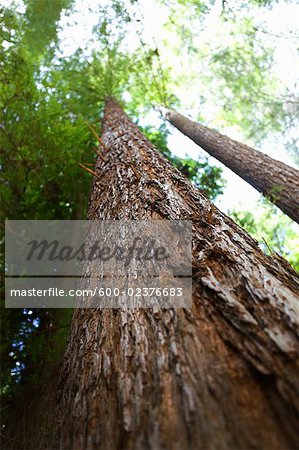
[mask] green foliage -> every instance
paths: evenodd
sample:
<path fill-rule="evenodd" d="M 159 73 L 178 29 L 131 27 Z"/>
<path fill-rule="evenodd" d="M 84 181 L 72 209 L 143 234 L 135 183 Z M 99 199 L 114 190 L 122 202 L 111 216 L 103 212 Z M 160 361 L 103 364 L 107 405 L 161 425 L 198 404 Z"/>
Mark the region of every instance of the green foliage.
<path fill-rule="evenodd" d="M 166 28 L 169 34 L 164 54 L 174 53 L 167 59 L 175 64 L 176 78 L 173 89 L 185 110 L 200 121 L 225 132 L 228 126 L 235 129 L 256 146 L 261 147 L 270 136 L 284 146 L 295 162 L 299 163 L 298 136 L 298 92 L 296 81 L 288 82 L 279 69 L 285 63 L 277 64 L 279 49 L 284 45 L 288 52 L 292 51 L 295 60 L 297 50 L 294 30 L 275 36 L 262 21 L 269 20 L 270 10 L 276 6 L 276 0 L 256 0 L 240 2 L 222 1 L 222 12 L 214 2 L 205 2 L 206 9 L 201 8 L 201 14 L 194 13 L 195 6 L 202 3 L 195 0 L 187 1 L 194 7 L 184 8 L 179 1 L 167 2 L 161 0 L 161 4 L 169 3 L 171 12 Z M 188 95 L 190 90 L 195 95 Z M 295 78 L 288 75 L 287 79 Z"/>
<path fill-rule="evenodd" d="M 28 51 L 35 57 L 43 53 L 50 43 L 54 43 L 57 39 L 57 23 L 64 8 L 68 8 L 72 4 L 73 0 L 24 0 L 26 7 L 26 11 L 24 19 L 25 23 L 24 24 L 23 45 L 27 47 Z"/>
<path fill-rule="evenodd" d="M 90 180 L 83 177 L 76 163 L 87 150 L 90 136 L 82 119 L 75 123 L 62 103 L 51 97 L 51 88 L 43 75 L 39 62 L 56 29 L 55 23 L 51 25 L 48 16 L 48 28 L 36 47 L 26 39 L 27 20 L 13 10 L 2 9 L 0 13 L 3 26 L 1 30 L 1 39 L 12 45 L 0 46 L 1 65 L 0 80 L 1 138 L 1 165 L 0 176 L 2 185 L 1 194 L 2 218 L 21 219 L 83 218 L 84 205 L 87 204 L 87 198 L 81 197 L 81 192 L 88 192 Z M 57 363 L 65 346 L 65 341 L 68 330 L 70 310 L 34 310 L 27 312 L 20 309 L 4 309 L 1 317 L 2 393 L 6 412 L 10 400 L 16 396 L 24 383 L 36 383 L 42 378 L 43 370 L 51 370 L 51 366 Z M 3 257 L 3 228 L 1 228 L 1 252 Z M 76 178 L 78 190 L 74 189 L 73 183 Z M 59 16 L 57 8 L 53 20 Z M 39 16 L 36 12 L 35 19 L 38 23 Z M 51 29 L 50 37 L 46 33 Z"/>
<path fill-rule="evenodd" d="M 220 79 L 220 89 L 223 109 L 221 119 L 231 125 L 238 125 L 243 128 L 247 136 L 259 142 L 271 131 L 282 131 L 284 111 L 282 101 L 274 100 L 271 94 L 277 87 L 275 79 L 271 74 L 272 60 L 272 49 L 262 47 L 257 36 L 257 30 L 253 25 L 252 20 L 246 18 L 230 33 L 231 42 L 228 46 L 224 47 L 212 56 L 212 68 L 214 75 Z"/>
<path fill-rule="evenodd" d="M 271 6 L 271 4 L 272 4 L 276 1 L 278 0 L 250 0 L 250 2 L 259 6 Z"/>
<path fill-rule="evenodd" d="M 269 202 L 276 203 L 279 199 L 283 190 L 283 186 L 275 185 L 277 186 L 273 186 L 270 192 L 269 192 L 267 196 L 267 200 L 269 200 Z"/>
<path fill-rule="evenodd" d="M 1 47 L 1 59 L 3 67 L 0 76 L 1 135 L 2 160 L 0 177 L 3 184 L 1 195 L 3 208 L 2 212 L 6 218 L 38 219 L 65 218 L 74 218 L 83 214 L 83 204 L 80 211 L 76 210 L 78 192 L 88 190 L 88 183 L 85 177 L 80 177 L 81 172 L 77 164 L 82 158 L 88 147 L 89 134 L 83 122 L 82 118 L 76 122 L 61 100 L 56 99 L 51 94 L 56 90 L 43 74 L 36 59 L 24 50 L 23 40 L 21 38 L 20 45 L 5 49 Z M 12 11 L 4 11 L 2 17 L 5 23 L 5 31 L 12 36 L 23 37 L 21 32 L 24 20 Z M 78 179 L 78 191 L 73 190 L 72 184 L 74 179 Z M 67 91 L 63 91 L 63 97 L 67 97 Z"/>
<path fill-rule="evenodd" d="M 277 253 L 281 256 L 287 259 L 294 268 L 299 271 L 299 233 L 298 226 L 290 219 L 267 201 L 263 200 L 254 211 L 231 211 L 230 214 L 234 221 L 251 234 L 254 238 L 258 240 L 260 246 L 264 252 L 271 255 Z"/>

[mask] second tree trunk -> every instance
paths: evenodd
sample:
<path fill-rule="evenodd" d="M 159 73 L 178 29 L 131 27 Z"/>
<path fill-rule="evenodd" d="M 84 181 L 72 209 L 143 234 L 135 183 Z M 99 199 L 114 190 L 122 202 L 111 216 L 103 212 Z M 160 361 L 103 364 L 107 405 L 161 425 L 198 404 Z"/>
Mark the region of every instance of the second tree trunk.
<path fill-rule="evenodd" d="M 240 143 L 187 118 L 173 110 L 167 110 L 164 114 L 166 119 L 179 130 L 223 164 L 250 184 L 270 200 L 286 214 L 299 224 L 299 171 L 248 146 Z"/>

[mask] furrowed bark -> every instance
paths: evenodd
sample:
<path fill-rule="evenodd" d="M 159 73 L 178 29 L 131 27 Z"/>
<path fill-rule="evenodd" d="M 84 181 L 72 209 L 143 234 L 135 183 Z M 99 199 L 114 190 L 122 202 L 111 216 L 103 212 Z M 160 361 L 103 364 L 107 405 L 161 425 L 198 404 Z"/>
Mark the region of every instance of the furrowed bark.
<path fill-rule="evenodd" d="M 105 108 L 102 139 L 108 149 L 105 153 L 106 163 L 98 157 L 95 168 L 101 179 L 94 178 L 88 213 L 88 219 L 186 219 L 193 221 L 193 309 L 75 310 L 58 393 L 58 448 L 63 449 L 154 449 L 290 449 L 295 447 L 299 437 L 297 424 L 299 407 L 298 340 L 298 276 L 286 263 L 262 253 L 255 240 L 222 213 L 198 190 L 193 187 L 152 145 L 129 119 L 117 103 L 108 100 Z"/>
<path fill-rule="evenodd" d="M 185 117 L 179 113 L 173 110 L 167 110 L 164 114 L 166 119 L 179 130 L 211 155 L 221 162 L 246 181 L 270 200 L 292 219 L 299 224 L 299 171 L 256 150 L 246 145 L 240 143 Z"/>

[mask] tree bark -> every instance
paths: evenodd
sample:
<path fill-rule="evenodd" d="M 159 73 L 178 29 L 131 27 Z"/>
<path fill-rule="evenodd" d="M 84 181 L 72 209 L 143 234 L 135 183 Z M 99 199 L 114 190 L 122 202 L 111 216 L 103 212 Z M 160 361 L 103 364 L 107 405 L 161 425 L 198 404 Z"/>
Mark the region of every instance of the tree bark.
<path fill-rule="evenodd" d="M 94 178 L 88 213 L 88 219 L 180 219 L 193 220 L 193 309 L 136 310 L 116 309 L 78 309 L 74 311 L 70 336 L 61 376 L 57 410 L 59 418 L 57 446 L 61 449 L 154 449 L 290 449 L 295 447 L 299 438 L 297 423 L 299 406 L 298 341 L 298 276 L 284 260 L 268 257 L 258 247 L 257 242 L 210 203 L 206 196 L 192 186 L 152 145 L 129 119 L 117 103 L 108 100 L 105 109 L 102 138 L 107 150 L 104 154 L 107 162 L 98 157 L 95 170 L 102 179 Z"/>
<path fill-rule="evenodd" d="M 174 126 L 210 154 L 268 198 L 286 214 L 299 224 L 299 171 L 256 150 L 246 145 L 242 144 L 219 133 L 187 118 L 173 110 L 167 110 L 164 114 L 166 119 Z"/>

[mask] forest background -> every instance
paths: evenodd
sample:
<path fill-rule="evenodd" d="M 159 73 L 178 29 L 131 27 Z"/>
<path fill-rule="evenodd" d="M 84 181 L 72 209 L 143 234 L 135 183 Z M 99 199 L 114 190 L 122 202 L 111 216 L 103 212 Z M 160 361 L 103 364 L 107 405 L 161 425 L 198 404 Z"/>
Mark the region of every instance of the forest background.
<path fill-rule="evenodd" d="M 80 167 L 79 163 L 92 168 L 95 156 L 93 149 L 97 141 L 87 124 L 99 130 L 105 96 L 114 96 L 122 103 L 127 113 L 161 152 L 224 211 L 256 238 L 266 253 L 277 253 L 285 257 L 295 268 L 299 269 L 299 227 L 246 183 L 165 122 L 160 113 L 160 106 L 174 108 L 198 121 L 292 166 L 298 165 L 298 135 L 299 100 L 297 74 L 298 62 L 298 30 L 299 4 L 294 1 L 253 0 L 249 1 L 145 0 L 117 1 L 26 0 L 22 1 L 2 0 L 0 14 L 2 24 L 0 34 L 1 169 L 1 219 L 85 219 L 92 177 Z M 38 389 L 43 369 L 55 366 L 64 351 L 71 311 L 3 310 L 1 354 L 2 358 L 3 429 L 12 403 L 26 395 L 23 387 Z M 3 226 L 0 238 L 3 244 Z"/>

